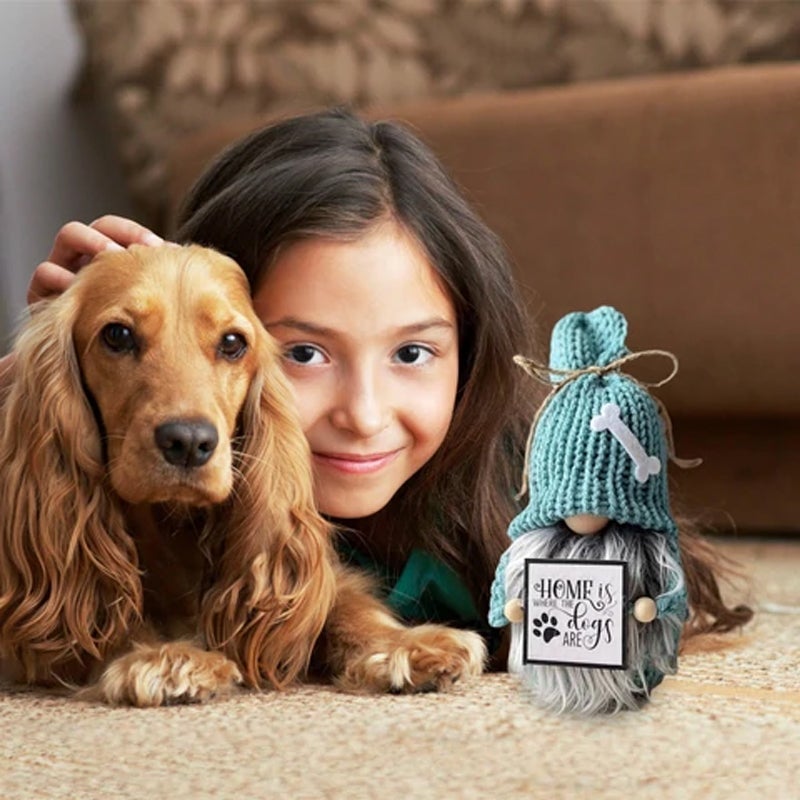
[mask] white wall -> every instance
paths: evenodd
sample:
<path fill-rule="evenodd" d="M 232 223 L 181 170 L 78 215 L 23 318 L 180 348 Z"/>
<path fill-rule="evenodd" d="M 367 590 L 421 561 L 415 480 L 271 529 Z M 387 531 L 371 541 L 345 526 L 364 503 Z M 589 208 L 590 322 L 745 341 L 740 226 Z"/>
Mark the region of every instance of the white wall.
<path fill-rule="evenodd" d="M 47 256 L 57 228 L 70 219 L 89 221 L 108 212 L 133 215 L 123 189 L 120 172 L 92 111 L 72 107 L 68 94 L 80 63 L 81 44 L 71 18 L 67 0 L 0 0 L 0 354 L 8 350 L 9 336 L 24 307 L 26 289 L 31 271 Z"/>

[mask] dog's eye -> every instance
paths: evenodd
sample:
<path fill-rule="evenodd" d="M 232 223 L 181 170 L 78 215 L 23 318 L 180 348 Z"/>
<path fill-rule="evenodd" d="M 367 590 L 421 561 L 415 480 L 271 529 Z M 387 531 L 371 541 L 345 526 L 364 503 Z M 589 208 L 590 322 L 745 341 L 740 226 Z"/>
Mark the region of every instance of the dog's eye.
<path fill-rule="evenodd" d="M 118 353 L 126 353 L 135 351 L 137 344 L 132 330 L 128 327 L 120 323 L 111 323 L 102 328 L 102 339 L 107 348 L 113 352 Z"/>
<path fill-rule="evenodd" d="M 226 333 L 221 337 L 218 347 L 218 353 L 223 357 L 231 361 L 237 360 L 243 356 L 247 350 L 247 343 L 245 339 L 241 334 L 235 333 Z"/>

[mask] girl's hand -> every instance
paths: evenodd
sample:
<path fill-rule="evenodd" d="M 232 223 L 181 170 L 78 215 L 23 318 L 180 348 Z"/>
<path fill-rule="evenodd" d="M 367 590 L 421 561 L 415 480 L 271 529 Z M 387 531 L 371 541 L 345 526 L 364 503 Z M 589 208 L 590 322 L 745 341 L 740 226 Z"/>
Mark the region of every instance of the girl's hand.
<path fill-rule="evenodd" d="M 142 244 L 156 246 L 165 243 L 161 238 L 145 227 L 129 219 L 112 215 L 106 215 L 88 225 L 74 221 L 65 224 L 58 232 L 47 260 L 39 264 L 32 275 L 27 294 L 27 302 L 31 304 L 47 297 L 61 294 L 71 283 L 77 271 L 99 253 L 107 249 L 123 249 L 132 244 Z"/>

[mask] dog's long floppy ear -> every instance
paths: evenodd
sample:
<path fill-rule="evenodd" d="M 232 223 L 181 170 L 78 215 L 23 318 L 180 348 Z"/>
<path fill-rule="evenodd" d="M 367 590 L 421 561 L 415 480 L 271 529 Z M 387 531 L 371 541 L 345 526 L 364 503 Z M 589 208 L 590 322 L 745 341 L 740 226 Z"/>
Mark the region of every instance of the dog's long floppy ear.
<path fill-rule="evenodd" d="M 69 291 L 57 299 L 36 306 L 18 338 L 10 382 L 0 398 L 0 652 L 22 670 L 27 681 L 79 680 L 94 660 L 101 660 L 140 614 L 141 594 L 134 546 L 124 531 L 121 514 L 104 490 L 100 435 L 82 385 L 71 333 L 79 309 L 76 293 Z"/>
<path fill-rule="evenodd" d="M 238 663 L 248 683 L 253 686 L 268 684 L 280 688 L 290 683 L 307 669 L 313 647 L 335 598 L 334 557 L 329 527 L 315 509 L 309 447 L 297 420 L 291 393 L 280 368 L 276 345 L 266 332 L 259 347 L 263 351 L 260 369 L 253 380 L 241 416 L 242 434 L 236 456 L 239 473 L 234 490 L 233 509 L 217 532 L 221 550 L 214 583 L 204 598 L 202 617 L 207 642 L 210 648 L 223 650 Z"/>

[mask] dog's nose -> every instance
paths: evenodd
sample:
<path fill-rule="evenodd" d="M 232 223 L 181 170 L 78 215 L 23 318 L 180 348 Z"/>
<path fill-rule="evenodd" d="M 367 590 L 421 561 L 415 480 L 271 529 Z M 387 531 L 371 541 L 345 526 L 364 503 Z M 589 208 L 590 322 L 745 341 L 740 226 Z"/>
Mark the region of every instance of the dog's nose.
<path fill-rule="evenodd" d="M 172 465 L 193 468 L 204 465 L 210 458 L 218 443 L 218 433 L 214 425 L 204 420 L 195 421 L 179 420 L 174 420 L 159 425 L 155 430 L 155 440 L 165 459 Z"/>

